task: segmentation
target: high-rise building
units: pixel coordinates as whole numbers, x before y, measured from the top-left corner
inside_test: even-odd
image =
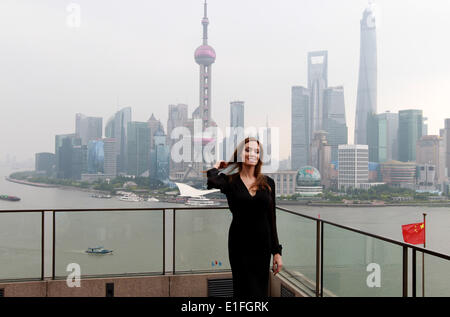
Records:
[[[368,145],[339,145],[338,150],[338,163],[339,167],[338,174],[338,188],[341,190],[351,188],[359,188],[361,184],[368,183],[369,173],[369,160]]]
[[[161,121],[156,119],[153,113],[152,114],[148,121],[147,122],[149,128],[150,134],[149,139],[150,143],[149,148],[152,149],[154,148],[154,133],[160,129],[164,129],[163,128]]]
[[[186,127],[188,120],[189,122],[188,113],[188,105],[184,104],[179,104],[175,105],[168,105],[168,113],[166,143],[171,151],[174,144],[180,140],[178,139],[172,139],[172,132],[175,128],[180,127]],[[174,161],[171,156],[170,161],[170,165],[169,170],[172,175],[175,175],[176,172],[181,173],[185,170],[185,166],[184,162],[178,162]]]
[[[331,146],[328,144],[327,139],[328,133],[325,131],[315,131],[310,150],[310,165],[318,169],[320,173],[321,177],[321,184],[325,186],[326,188],[330,187],[330,174],[331,152]]]
[[[127,173],[127,133],[128,123],[131,122],[132,116],[131,107],[125,107],[115,113],[115,115],[109,119],[106,125],[105,130],[105,136],[108,138],[114,138],[116,141],[117,173]]]
[[[150,158],[149,139],[150,133],[149,128],[146,122],[137,122],[133,121],[128,123],[127,132],[127,144],[128,162],[127,169],[129,175],[140,176],[145,176],[144,172],[145,173],[149,173],[150,163]]]
[[[241,141],[245,137],[244,132],[244,111],[245,107],[244,105],[244,101],[234,101],[230,103],[230,135],[225,135],[223,139],[222,146],[222,150],[223,152],[221,156],[223,160],[229,160],[234,150]],[[227,133],[227,131],[224,132]]]
[[[211,98],[212,76],[212,65],[215,61],[216,57],[216,52],[208,43],[208,30],[209,20],[207,14],[207,4],[205,0],[204,7],[204,16],[202,20],[203,30],[203,43],[195,51],[194,55],[196,63],[200,65],[200,98],[198,107],[193,114],[193,118],[201,118],[204,129],[210,126],[217,126],[211,117]]]
[[[111,175],[111,177],[115,177],[117,174],[117,165],[116,144],[116,139],[112,138],[105,138],[103,139],[104,149],[104,174],[107,175]]]
[[[310,137],[312,138],[313,133],[316,131],[323,130],[324,108],[324,91],[328,86],[328,52],[325,51],[308,52],[308,88],[310,91]]]
[[[380,163],[397,159],[398,155],[398,144],[397,140],[398,136],[398,114],[387,112],[380,114],[369,114],[368,117],[366,131],[367,129],[367,137],[369,148],[369,161]]]
[[[428,166],[431,165],[435,170],[433,176],[436,178],[432,180],[433,186],[435,185],[442,186],[445,180],[445,148],[444,139],[439,136],[435,135],[426,135],[428,136],[423,136],[417,141],[416,148],[416,161],[417,165],[421,164],[423,168],[428,172],[429,168]],[[431,183],[428,180],[427,183]],[[425,165],[427,165],[426,170]]]
[[[356,144],[368,144],[366,126],[368,115],[377,113],[377,53],[376,26],[374,12],[373,8],[370,6],[364,10],[362,18],[360,22],[360,55],[359,78],[357,96],[355,131],[355,135],[354,139]]]
[[[90,174],[104,174],[104,162],[105,158],[104,147],[104,142],[100,138],[96,140],[89,140],[87,147],[88,152],[87,157],[87,172]]]
[[[162,128],[159,128],[154,135],[154,148],[150,152],[150,177],[153,179],[157,179],[165,183],[169,180],[169,162],[170,156],[169,148],[166,144],[166,137]]]
[[[407,162],[409,161],[414,162],[416,159],[416,144],[418,140],[422,137],[423,125],[423,119],[422,110],[403,110],[399,112],[399,117],[398,140],[398,150],[399,160],[403,162]]]
[[[45,172],[47,176],[51,176],[55,167],[55,154],[51,153],[36,153],[35,156],[35,171],[38,172]]]
[[[338,146],[344,144],[348,144],[348,129],[346,123],[346,119],[344,95],[344,88],[340,86],[338,87],[330,87],[324,90],[324,119],[323,123],[324,125],[323,130],[328,132],[327,139],[328,143],[331,147],[331,161],[338,161]],[[320,171],[322,178],[323,179],[322,171]]]
[[[446,177],[450,177],[450,119],[445,119],[445,125],[444,140],[445,154],[446,170],[446,174],[445,172]]]
[[[76,174],[73,170],[73,161],[75,160],[74,147],[77,146],[81,146],[81,139],[75,134],[66,134],[62,135],[55,135],[55,154],[56,176],[57,178],[72,179],[74,174]],[[81,147],[79,150],[79,155],[76,157],[81,161],[76,164],[80,165],[79,170],[81,171],[82,167],[81,154]]]
[[[292,87],[291,100],[291,170],[298,170],[308,164],[310,141],[311,136],[310,135],[310,90],[304,87],[298,86]]]
[[[77,112],[76,117],[76,135],[82,139],[82,145],[87,145],[90,140],[94,140],[102,137],[102,123],[103,119],[100,117],[89,117]]]

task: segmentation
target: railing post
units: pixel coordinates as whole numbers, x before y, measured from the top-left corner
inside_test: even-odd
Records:
[[[320,297],[320,276],[321,278],[320,269],[320,247],[321,243],[320,238],[320,228],[321,224],[320,220],[317,220],[316,223],[316,297]]]
[[[44,276],[45,256],[44,243],[45,245],[44,233],[45,235],[45,224],[44,226],[45,218],[45,212],[43,211],[41,211],[41,278],[42,282],[44,280]]]
[[[173,212],[173,275],[175,275],[175,230],[176,232],[175,224],[176,210],[174,207]]]
[[[403,293],[403,297],[407,297],[408,295],[408,248],[407,246],[403,246]]]
[[[165,217],[165,208],[162,209],[163,225],[163,268],[162,275],[165,275],[165,258],[166,254],[165,249],[165,236],[166,232]]]
[[[412,296],[415,297],[416,297],[416,251],[413,247],[412,252]]]
[[[323,249],[324,251],[324,226],[322,221],[320,221],[321,226],[320,233],[321,231],[320,246],[321,251],[320,271],[320,296],[323,297],[323,273],[324,253]]]
[[[56,279],[55,278],[55,242],[55,224],[56,226],[55,218],[55,211],[53,211],[53,225],[52,232],[53,230],[52,237],[52,246],[53,244],[52,251],[52,280]]]

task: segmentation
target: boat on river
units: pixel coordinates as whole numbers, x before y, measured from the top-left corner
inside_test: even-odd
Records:
[[[21,199],[19,197],[7,195],[0,195],[0,200],[13,201],[20,201]]]
[[[88,248],[85,252],[89,254],[101,254],[99,255],[108,254],[112,254],[113,250],[105,249],[101,246],[100,247]]]

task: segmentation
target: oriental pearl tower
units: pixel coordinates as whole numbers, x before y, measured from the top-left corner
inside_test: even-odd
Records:
[[[203,129],[212,126],[218,126],[211,118],[211,72],[212,64],[215,62],[216,56],[215,50],[208,44],[208,29],[209,21],[207,15],[207,4],[205,0],[204,7],[204,16],[202,20],[203,30],[203,43],[195,51],[194,55],[196,63],[200,65],[200,94],[199,107],[193,112],[193,118],[197,118],[202,119]]]

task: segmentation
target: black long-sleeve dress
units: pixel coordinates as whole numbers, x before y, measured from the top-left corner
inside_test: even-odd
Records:
[[[207,170],[207,189],[216,188],[226,195],[229,207],[233,217],[229,230],[228,239],[228,247],[229,259],[232,271],[234,296],[268,297],[268,286],[271,254],[281,254],[282,248],[279,244],[276,226],[275,201],[275,183],[273,179],[266,175],[267,182],[271,188],[271,192],[266,188],[262,190],[258,189],[255,195],[251,196],[239,173],[234,174],[229,182],[226,175],[222,173],[216,168]]]

